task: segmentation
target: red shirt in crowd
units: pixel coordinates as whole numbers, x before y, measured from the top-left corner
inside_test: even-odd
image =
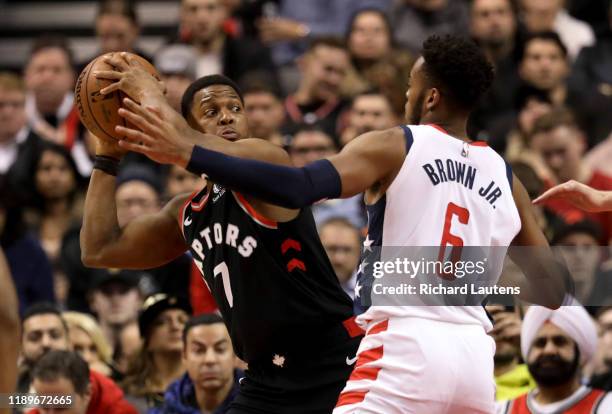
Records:
[[[138,414],[137,410],[125,400],[123,392],[112,380],[101,374],[91,370],[90,373],[90,381],[92,394],[87,410],[87,414]],[[29,411],[28,414],[40,414],[39,408],[36,408]]]

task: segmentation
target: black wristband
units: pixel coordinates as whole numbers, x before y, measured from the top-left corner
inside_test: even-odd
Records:
[[[98,169],[108,174],[113,176],[117,176],[119,168],[120,160],[109,156],[96,155],[94,159],[94,163],[93,168]]]

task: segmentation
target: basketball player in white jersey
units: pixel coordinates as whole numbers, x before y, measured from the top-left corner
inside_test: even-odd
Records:
[[[133,62],[116,62],[115,86],[141,102],[141,107],[128,99],[123,103],[127,107],[118,112],[136,128],[116,127],[124,137],[119,143],[124,148],[142,153],[161,163],[174,163],[198,174],[206,174],[214,181],[273,203],[293,208],[308,205],[325,198],[349,197],[364,192],[370,220],[366,246],[501,246],[516,245],[539,246],[547,251],[548,245],[532,214],[530,200],[522,184],[512,174],[503,159],[484,143],[471,141],[466,132],[467,117],[493,80],[493,69],[478,47],[466,38],[432,36],[424,43],[422,56],[413,67],[407,93],[406,116],[410,125],[367,133],[352,141],[338,154],[300,168],[280,166],[253,160],[261,151],[270,151],[270,144],[261,140],[250,139],[233,142],[196,132],[176,113],[170,109],[154,80]],[[334,414],[355,413],[386,414],[489,413],[494,412],[493,341],[486,333],[492,326],[481,306],[446,307],[442,306],[372,306],[357,319],[367,333],[357,353],[354,371],[339,399]],[[554,308],[562,304],[567,284],[552,261],[537,254],[534,268],[524,269],[528,277],[546,275],[545,283],[535,282],[542,297],[533,300]],[[355,363],[352,356],[347,356],[347,364]]]

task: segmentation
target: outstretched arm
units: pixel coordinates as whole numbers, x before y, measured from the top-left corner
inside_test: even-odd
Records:
[[[232,142],[191,129],[183,118],[165,108],[144,108],[127,99],[119,113],[138,129],[116,127],[125,138],[119,144],[122,148],[142,153],[159,162],[178,164],[196,174],[206,174],[211,180],[270,203],[289,208],[300,208],[326,198],[348,197],[363,192],[374,184],[385,180],[401,167],[405,156],[404,132],[399,128],[365,134],[352,141],[339,153],[327,159],[319,160],[301,168],[297,168],[260,161],[263,157],[253,154],[267,149],[271,144],[262,140],[250,139]]]
[[[560,200],[564,200],[570,203],[576,207],[589,212],[597,212],[612,211],[612,191],[604,191],[596,190],[575,180],[571,180],[551,188],[534,200],[533,204],[541,204],[549,201]]]
[[[514,175],[513,180],[513,195],[521,220],[521,229],[515,238],[509,250],[510,257],[519,267],[527,278],[527,285],[521,289],[521,298],[531,303],[543,305],[554,309],[562,305],[568,294],[573,295],[573,283],[567,269],[554,256],[546,238],[537,224],[529,197],[522,183]]]

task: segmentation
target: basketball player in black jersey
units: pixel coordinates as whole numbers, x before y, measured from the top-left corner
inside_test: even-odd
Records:
[[[160,213],[139,217],[121,230],[118,226],[114,197],[116,165],[125,152],[116,143],[99,139],[95,165],[87,195],[81,241],[84,262],[87,266],[143,269],[160,266],[189,249],[216,301],[230,333],[236,355],[248,363],[248,369],[230,413],[330,413],[352,369],[350,364],[356,352],[361,333],[352,320],[352,302],[341,288],[319,239],[310,209],[288,209],[261,201],[210,182],[197,194],[180,196],[170,201]],[[189,87],[183,101],[184,116],[193,128],[234,141],[248,136],[248,123],[244,111],[242,96],[237,86],[227,78],[216,75],[199,79]],[[263,152],[257,142],[252,142],[252,158],[290,165],[288,154],[279,147],[265,146]]]

